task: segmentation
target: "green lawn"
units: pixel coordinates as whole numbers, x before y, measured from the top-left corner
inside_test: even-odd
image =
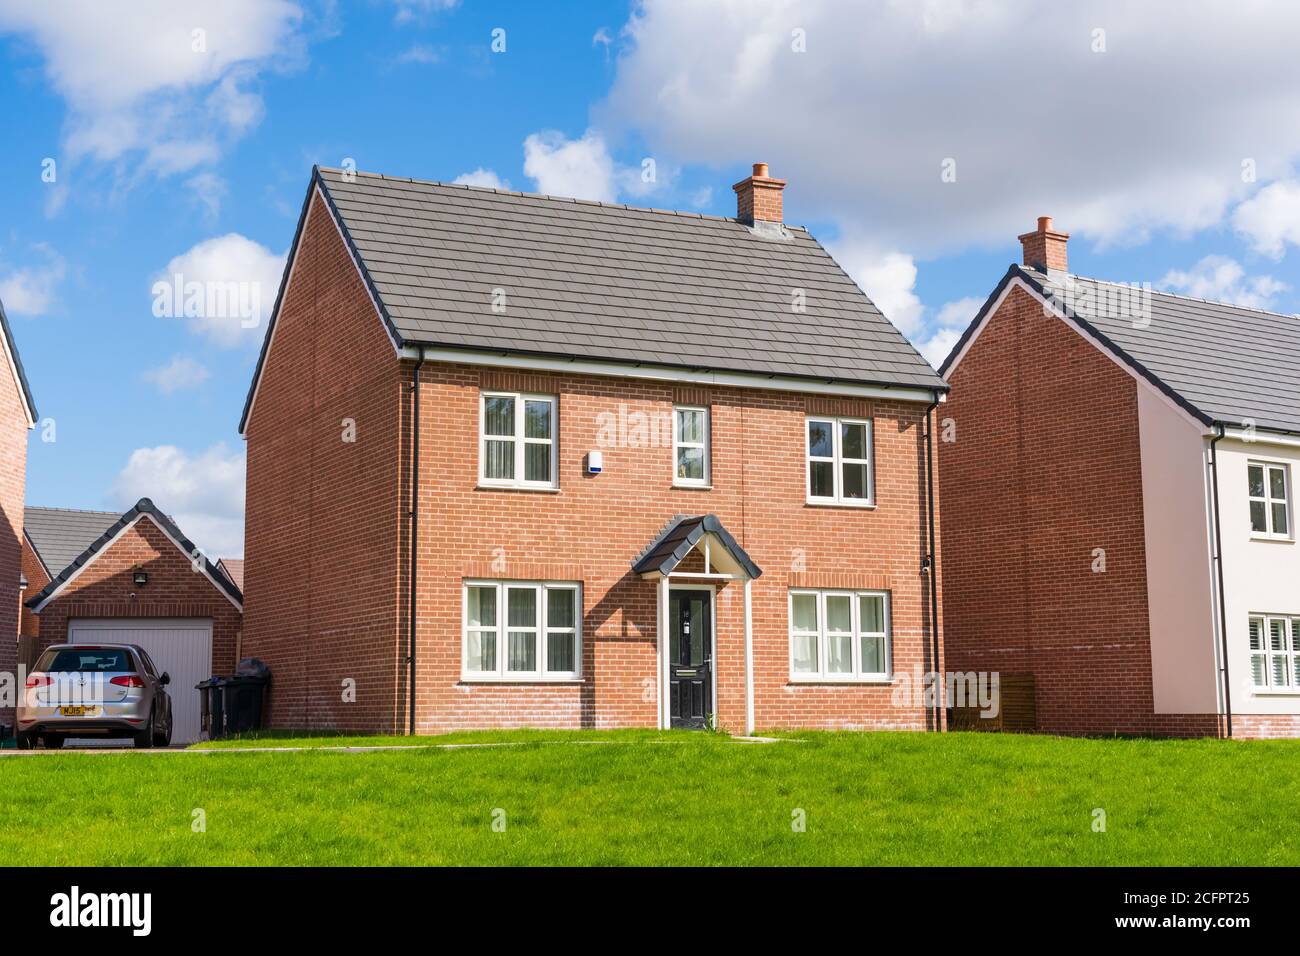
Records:
[[[225,744],[211,754],[54,754],[0,758],[0,865],[13,864],[950,864],[1300,865],[1300,744],[1289,742],[1090,740],[984,734],[801,734],[797,743],[745,744],[715,734],[634,732],[569,734],[534,732],[459,735],[455,738],[274,738]],[[301,744],[323,746],[417,743],[425,746],[377,752],[240,753],[243,747]],[[437,749],[426,745],[450,741],[507,743],[499,747]],[[205,811],[206,832],[191,831],[194,810]],[[1105,810],[1105,832],[1093,832],[1094,809]],[[504,832],[492,828],[497,809],[504,811]],[[791,825],[802,814],[804,833]]]

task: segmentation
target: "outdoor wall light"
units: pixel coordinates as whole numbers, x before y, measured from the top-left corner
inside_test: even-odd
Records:
[[[133,572],[133,582],[135,586],[140,587],[146,586],[148,582],[148,575],[147,571],[137,570]]]

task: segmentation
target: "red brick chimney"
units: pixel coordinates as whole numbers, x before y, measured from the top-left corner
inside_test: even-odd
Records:
[[[1037,230],[1018,236],[1023,248],[1023,262],[1025,266],[1042,271],[1053,271],[1068,272],[1067,263],[1067,243],[1069,234],[1053,230],[1052,218],[1048,216],[1039,216],[1037,222]]]
[[[782,193],[787,181],[768,177],[768,163],[753,163],[753,175],[732,186],[737,195],[737,217],[741,222],[753,224],[755,220],[778,223],[782,222]]]

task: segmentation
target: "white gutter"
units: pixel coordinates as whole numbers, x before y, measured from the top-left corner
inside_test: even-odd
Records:
[[[1248,430],[1238,427],[1232,427],[1224,426],[1224,436],[1248,444],[1266,444],[1290,447],[1300,447],[1300,436],[1276,433],[1260,429]]]
[[[507,368],[539,370],[706,385],[715,385],[819,394],[930,403],[935,400],[936,388],[862,384],[823,379],[642,364],[621,363],[596,360],[555,358],[492,351],[414,346],[404,346],[399,353],[402,358]]]

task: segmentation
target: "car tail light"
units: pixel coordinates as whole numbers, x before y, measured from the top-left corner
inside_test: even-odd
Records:
[[[144,682],[140,677],[135,675],[127,675],[125,676],[116,676],[110,679],[110,684],[126,687],[144,687]]]
[[[44,674],[28,675],[25,686],[28,688],[33,688],[51,685],[53,682],[50,676]]]

